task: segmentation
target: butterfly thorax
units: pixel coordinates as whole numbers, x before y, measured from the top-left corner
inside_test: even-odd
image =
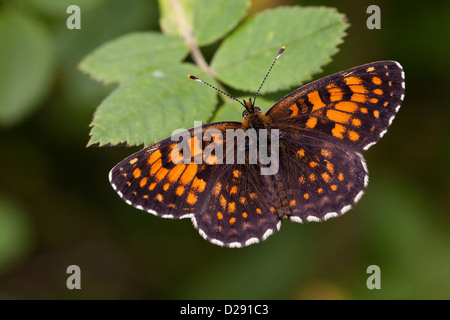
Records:
[[[244,130],[251,128],[257,130],[262,129],[266,129],[270,128],[269,122],[269,118],[261,112],[260,108],[256,107],[250,98],[248,101],[244,101],[244,105],[246,109],[244,110],[243,115],[244,119],[243,120],[242,126]]]

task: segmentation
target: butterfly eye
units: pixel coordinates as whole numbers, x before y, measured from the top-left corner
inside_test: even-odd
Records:
[[[244,110],[242,114],[243,117],[246,117],[248,114],[247,110]]]
[[[259,107],[255,107],[255,111],[257,112],[261,112],[261,109]]]

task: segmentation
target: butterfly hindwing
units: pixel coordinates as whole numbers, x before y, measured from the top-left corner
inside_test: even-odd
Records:
[[[287,217],[292,221],[298,222],[322,221],[345,214],[361,197],[368,183],[368,172],[363,156],[359,153],[328,143],[306,137],[299,137],[293,132],[285,135],[280,143],[282,152],[280,152],[280,167],[279,174],[284,182],[284,188],[287,192],[287,197],[289,205],[289,213]]]

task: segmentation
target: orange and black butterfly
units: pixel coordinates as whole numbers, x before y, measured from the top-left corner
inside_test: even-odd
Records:
[[[169,137],[128,157],[116,165],[109,173],[110,183],[121,198],[134,207],[161,217],[177,219],[190,218],[202,237],[214,244],[229,247],[242,247],[262,241],[280,229],[282,219],[287,218],[294,222],[322,221],[342,215],[360,200],[368,183],[368,171],[362,153],[373,145],[384,135],[399,109],[405,93],[404,73],[400,63],[393,61],[379,61],[360,66],[325,77],[304,86],[283,97],[264,114],[250,100],[243,103],[245,108],[242,122],[226,122],[212,123],[188,130],[188,152],[181,152],[178,142]],[[237,140],[226,140],[226,131],[230,130],[277,129],[279,133],[278,146],[279,167],[276,173],[271,175],[261,175],[262,163],[226,163],[224,155],[210,154],[203,162],[195,161],[211,144],[237,150]],[[204,133],[212,128],[217,134],[203,140],[196,135],[196,130]],[[174,153],[177,157],[192,160],[188,162],[174,161]]]

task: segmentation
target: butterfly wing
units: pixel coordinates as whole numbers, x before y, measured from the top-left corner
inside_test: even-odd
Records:
[[[344,214],[361,198],[368,183],[368,174],[365,162],[361,154],[339,146],[309,137],[300,136],[294,132],[282,135],[284,139],[280,140],[280,165],[278,174],[280,175],[286,195],[289,213],[287,217],[293,222],[323,221]]]
[[[266,238],[280,228],[280,221],[276,215],[271,214],[264,200],[261,176],[255,165],[239,164],[237,160],[237,149],[235,141],[229,141],[234,151],[233,158],[227,160],[227,130],[236,130],[241,128],[242,124],[237,122],[224,122],[205,125],[200,128],[193,128],[178,135],[184,139],[186,149],[182,149],[182,141],[169,137],[124,159],[111,170],[109,175],[110,183],[121,198],[134,207],[161,217],[178,219],[183,218],[191,218],[195,226],[203,237],[213,243],[224,246],[238,247],[255,243]],[[223,153],[212,151],[222,147]],[[209,137],[207,141],[203,141],[205,136]]]
[[[380,61],[357,67],[328,76],[306,85],[287,95],[272,107],[266,114],[271,120],[275,126],[285,130],[299,131],[302,135],[326,141],[359,152],[366,150],[375,143],[384,135],[399,109],[405,93],[404,73],[400,64],[394,61]]]
[[[271,120],[273,127],[280,129],[280,175],[285,183],[290,212],[289,217],[292,221],[300,222],[311,221],[321,221],[344,214],[361,198],[368,183],[368,174],[366,164],[361,153],[377,142],[386,132],[388,127],[392,122],[404,97],[404,72],[399,63],[392,61],[382,61],[368,64],[337,73],[315,81],[287,95],[271,108],[266,114]]]

